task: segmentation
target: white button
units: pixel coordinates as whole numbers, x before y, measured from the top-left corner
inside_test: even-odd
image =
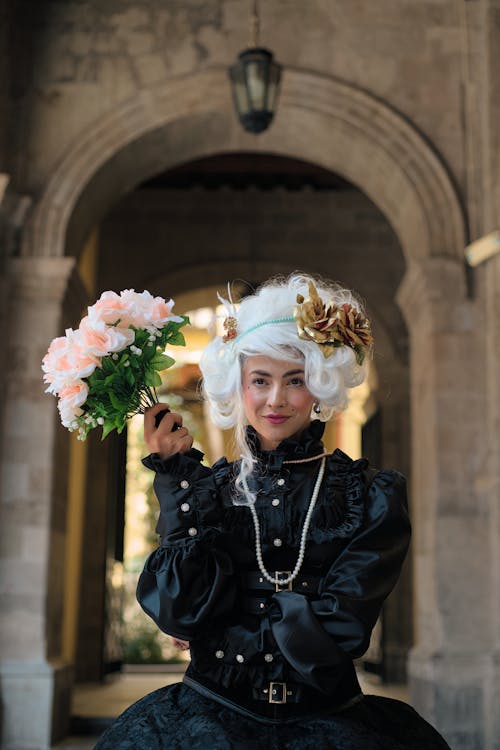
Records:
[[[276,507],[279,506],[280,502],[281,501],[277,498],[274,498],[272,501],[272,505]]]
[[[278,538],[277,538],[273,540],[273,542],[274,546],[279,547],[282,545],[282,540]]]
[[[269,653],[265,654],[264,658],[266,662],[272,662],[273,660],[273,655]]]
[[[285,483],[285,479],[281,478],[280,477],[277,481],[277,483],[279,486],[283,486]]]
[[[180,505],[182,512],[187,512],[190,510],[190,506],[188,503],[184,503]]]
[[[217,650],[215,653],[215,655],[217,659],[221,659],[224,658],[224,651],[220,650]]]
[[[196,528],[192,527],[188,529],[188,534],[193,537],[197,535],[198,532]]]
[[[265,608],[265,604],[264,602],[260,602],[259,605],[260,608],[263,609]]]
[[[259,583],[263,583],[264,581],[265,580],[261,577],[259,577]]]
[[[189,482],[186,480],[182,480],[180,483],[181,488],[186,489],[189,487]]]
[[[240,654],[238,654],[236,655],[236,659],[239,663],[243,663],[244,661],[244,656]]]

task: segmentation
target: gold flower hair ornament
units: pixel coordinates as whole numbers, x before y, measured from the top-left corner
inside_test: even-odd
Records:
[[[312,340],[320,346],[323,353],[326,358],[331,356],[335,348],[349,346],[355,352],[357,364],[362,365],[367,351],[373,344],[370,323],[364,314],[348,303],[338,306],[331,301],[327,303],[323,302],[316,289],[314,283],[309,281],[309,297],[305,298],[301,295],[297,294],[297,304],[294,309],[294,316],[298,329],[299,338]]]
[[[223,326],[226,332],[222,339],[225,344],[233,340],[237,337],[237,322],[236,318],[232,316],[227,316],[223,322]]]

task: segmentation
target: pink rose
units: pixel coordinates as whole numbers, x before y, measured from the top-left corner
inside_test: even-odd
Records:
[[[42,369],[44,373],[44,382],[50,384],[46,392],[54,392],[52,385],[56,379],[58,371],[58,365],[59,361],[65,361],[68,349],[68,341],[66,337],[58,337],[52,341],[47,352],[42,361]]]
[[[97,302],[92,306],[88,308],[88,316],[94,326],[97,321],[101,321],[110,325],[114,325],[119,321],[120,327],[128,327],[133,323],[128,303],[119,295],[112,291],[105,291],[101,296]]]
[[[66,427],[72,429],[76,417],[81,415],[83,411],[80,407],[84,404],[88,396],[88,386],[81,380],[61,388],[60,397],[58,404],[62,424]]]
[[[42,369],[44,373],[44,380],[49,386],[46,391],[57,395],[63,387],[70,385],[76,380],[87,377],[92,373],[99,362],[97,358],[87,355],[83,350],[81,338],[76,330],[67,329],[66,336],[57,338],[53,340],[42,362]]]
[[[69,348],[68,359],[71,366],[74,378],[79,379],[87,377],[91,374],[100,363],[98,357],[87,351],[84,338],[80,330],[73,331],[71,328],[66,331],[69,344]]]
[[[88,317],[93,327],[97,327],[101,321],[109,325],[117,325],[121,328],[131,327],[148,329],[161,328],[169,321],[182,322],[182,318],[172,314],[173,300],[166,301],[160,297],[154,297],[146,290],[139,293],[132,289],[127,289],[118,294],[112,291],[103,292],[99,300],[92,306],[88,308]]]
[[[125,290],[121,292],[121,298],[123,302],[128,308],[131,320],[131,324],[138,328],[146,328],[152,325],[153,315],[153,311],[154,297],[147,291],[139,293],[132,290]]]
[[[155,297],[153,301],[152,318],[152,323],[155,327],[160,328],[164,327],[168,321],[180,322],[184,321],[182,317],[172,314],[171,312],[175,302],[171,298],[168,302],[160,297]]]
[[[83,352],[90,357],[104,357],[111,353],[121,351],[134,342],[135,338],[135,332],[129,328],[110,326],[100,320],[90,321],[89,316],[85,316],[80,323],[79,331],[81,336]]]

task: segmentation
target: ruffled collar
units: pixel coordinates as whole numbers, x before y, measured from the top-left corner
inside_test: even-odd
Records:
[[[313,420],[306,429],[302,431],[298,437],[285,438],[276,448],[271,451],[265,451],[261,449],[259,437],[255,429],[251,426],[247,426],[247,440],[253,452],[262,463],[269,469],[280,469],[284,460],[295,460],[312,457],[320,454],[324,452],[324,447],[321,439],[325,429],[325,424],[318,420]]]

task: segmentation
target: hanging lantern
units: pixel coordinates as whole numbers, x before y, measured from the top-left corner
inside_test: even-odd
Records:
[[[269,50],[258,46],[259,22],[257,0],[255,0],[253,18],[253,45],[239,54],[238,60],[229,70],[234,102],[241,123],[246,131],[256,134],[260,133],[267,129],[273,119],[278,98],[281,76],[282,66],[275,62],[272,54]]]

